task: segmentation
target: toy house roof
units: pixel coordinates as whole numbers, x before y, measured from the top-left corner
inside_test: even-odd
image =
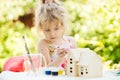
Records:
[[[89,50],[89,48],[77,48],[75,49],[71,49],[67,56],[68,58],[72,58],[76,61],[79,61],[80,57],[83,52],[84,54],[86,50]]]
[[[82,65],[88,65],[92,63],[90,62],[94,62],[99,61],[101,62],[101,61],[99,57],[98,59],[98,55],[94,52],[88,48],[79,48],[75,49],[71,49],[70,53],[69,54],[68,58],[72,58],[76,61],[79,61],[79,64]]]

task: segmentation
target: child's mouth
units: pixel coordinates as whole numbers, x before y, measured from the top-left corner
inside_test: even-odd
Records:
[[[55,39],[55,37],[50,38],[53,39]]]

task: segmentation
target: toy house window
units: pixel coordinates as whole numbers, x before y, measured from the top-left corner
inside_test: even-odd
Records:
[[[86,74],[88,74],[88,71],[86,67],[85,71],[86,69]]]
[[[70,64],[72,64],[72,58],[70,58]]]
[[[70,67],[70,73],[72,73],[72,67]]]
[[[69,68],[72,69],[72,67]]]
[[[88,74],[88,72],[85,73]]]
[[[81,75],[83,75],[83,72],[81,72]]]
[[[72,73],[72,70],[70,70],[70,73]]]
[[[84,75],[84,67],[81,67],[81,75]]]
[[[83,67],[81,67],[81,71],[83,71]]]

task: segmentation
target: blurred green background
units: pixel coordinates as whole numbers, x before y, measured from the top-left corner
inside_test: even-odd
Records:
[[[61,0],[63,6],[68,10],[69,16],[71,21],[70,26],[71,32],[70,30],[70,35],[74,37],[78,45],[78,47],[82,47],[89,48],[93,50],[98,54],[99,54],[104,63],[104,67],[112,69],[115,69],[120,67],[120,0]],[[34,25],[34,12],[36,5],[36,0],[0,0],[0,73],[2,70],[2,68],[6,60],[14,56],[22,55],[25,53],[24,44],[22,37],[24,34],[27,38],[28,45],[31,53],[36,53],[36,46],[39,39],[37,35],[36,36],[36,31]]]

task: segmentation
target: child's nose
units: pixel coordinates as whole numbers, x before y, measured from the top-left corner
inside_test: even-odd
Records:
[[[54,36],[55,34],[55,32],[53,31],[51,31],[51,36]]]

